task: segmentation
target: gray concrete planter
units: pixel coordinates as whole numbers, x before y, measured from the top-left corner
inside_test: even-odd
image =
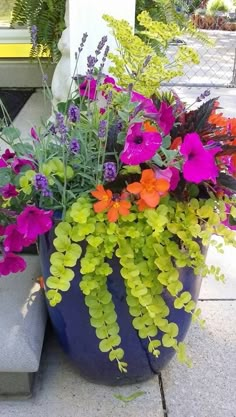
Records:
[[[22,396],[26,397],[30,396],[34,374],[38,371],[39,367],[47,317],[44,300],[44,296],[37,279],[41,274],[38,256],[34,255],[24,255],[28,265],[26,271],[20,274],[12,274],[6,277],[1,277],[0,282],[0,388],[0,397],[6,397],[13,396],[17,397]]]

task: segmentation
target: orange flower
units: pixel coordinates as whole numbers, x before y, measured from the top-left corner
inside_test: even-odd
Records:
[[[158,130],[156,126],[150,123],[150,121],[146,121],[142,124],[144,125],[144,130],[147,132],[158,132]]]
[[[96,190],[91,192],[92,196],[101,201],[94,203],[93,207],[95,212],[98,213],[99,213],[107,209],[110,205],[112,201],[112,195],[113,197],[111,190],[105,190],[103,186],[101,185],[97,185]]]
[[[126,192],[121,195],[117,194],[113,194],[111,190],[105,190],[102,185],[97,185],[96,190],[91,192],[92,195],[99,200],[96,204],[95,202],[93,206],[95,212],[98,213],[102,212],[108,209],[107,215],[109,222],[116,222],[120,215],[125,216],[129,214],[129,210],[131,207],[131,203],[126,200],[127,194]]]
[[[139,211],[143,211],[147,209],[148,208],[150,207],[145,203],[146,202],[142,199],[139,199],[138,201],[137,199],[137,203],[136,201]]]
[[[231,162],[230,166],[231,164],[231,169],[233,177],[235,177],[236,179],[236,154],[233,154],[231,158]]]
[[[160,197],[168,191],[170,186],[169,182],[163,178],[157,179],[152,169],[147,169],[142,172],[142,174],[140,182],[136,182],[128,185],[127,188],[128,191],[133,194],[139,194],[142,201],[138,204],[141,210],[143,207],[143,201],[149,208],[154,208],[158,205],[160,201]]]
[[[112,201],[107,215],[109,221],[111,222],[115,222],[118,220],[119,216],[120,215],[125,216],[129,215],[130,211],[129,211],[131,207],[131,203],[129,201],[125,200],[122,200],[119,195],[118,197],[113,200],[115,201]]]

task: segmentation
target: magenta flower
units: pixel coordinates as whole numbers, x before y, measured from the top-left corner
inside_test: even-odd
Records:
[[[170,191],[174,191],[177,187],[179,183],[180,179],[180,174],[179,170],[175,167],[170,167],[170,169],[172,172],[172,174],[170,184]]]
[[[104,79],[103,85],[104,84],[111,84],[115,91],[119,92],[123,90],[122,89],[116,85],[115,79],[113,77],[107,76]]]
[[[26,159],[20,158],[15,158],[12,163],[11,166],[13,170],[16,174],[19,174],[22,168],[23,167],[27,165],[31,168],[34,169],[35,169],[35,167],[32,161]]]
[[[6,185],[0,188],[0,196],[1,194],[3,198],[8,199],[14,197],[15,197],[19,194],[17,190],[16,189],[15,185],[10,184],[6,184]]]
[[[158,113],[157,109],[152,100],[147,98],[144,96],[136,92],[132,91],[131,96],[131,102],[139,102],[139,104],[136,110],[137,112],[142,111],[146,114],[155,115]]]
[[[4,168],[7,167],[7,164],[3,158],[0,158],[0,168]]]
[[[142,129],[143,123],[137,123],[129,127],[124,148],[120,158],[123,163],[129,165],[137,165],[141,163],[145,162],[151,159],[155,155],[156,151],[160,148],[162,141],[161,135],[157,132],[148,132]]]
[[[31,137],[37,141],[38,143],[40,140],[40,139],[35,129],[33,128],[35,127],[32,127],[30,133]]]
[[[79,88],[80,96],[86,97],[90,99],[91,100],[95,100],[96,96],[97,82],[95,79],[84,78],[86,79],[79,85]]]
[[[162,102],[158,114],[156,121],[159,126],[163,132],[165,136],[169,134],[174,124],[175,120],[175,118],[173,114],[173,110],[172,106],[169,106],[166,102]]]
[[[4,153],[3,155],[2,153],[2,157],[5,161],[9,161],[7,160],[14,158],[15,154],[16,153],[12,152],[8,149],[6,149]]]
[[[165,169],[155,168],[154,169],[154,170],[156,178],[160,178],[165,179],[170,183],[170,190],[173,191],[176,189],[179,182],[180,178],[179,170],[175,167],[169,167]]]
[[[5,227],[4,226],[0,224],[0,236],[4,236],[5,234]]]
[[[18,230],[16,224],[12,224],[8,226],[7,226],[5,230],[5,236],[6,236],[3,244],[5,252],[20,252],[23,248],[28,246],[32,244],[33,242],[24,237]]]
[[[44,234],[52,228],[52,219],[53,211],[47,211],[38,208],[34,206],[27,206],[23,211],[17,218],[17,230],[23,235],[24,239],[27,239],[33,242],[35,242],[39,235]]]
[[[11,273],[23,272],[26,268],[27,265],[26,264],[25,260],[19,256],[12,253],[9,253],[4,256],[4,257],[0,262],[0,277],[1,275],[5,276]]]
[[[197,184],[205,180],[210,180],[215,182],[218,175],[218,170],[213,153],[212,153],[204,148],[200,138],[197,133],[191,133],[186,135],[180,149],[180,153],[184,156],[183,175],[186,181],[192,182]]]

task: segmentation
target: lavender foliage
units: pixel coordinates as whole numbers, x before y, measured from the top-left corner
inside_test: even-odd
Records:
[[[107,182],[111,182],[115,180],[117,176],[117,167],[115,162],[106,162],[104,165],[104,180]]]
[[[37,46],[37,36],[38,30],[36,25],[32,25],[30,30],[31,36],[31,41],[34,48]]]
[[[79,121],[80,119],[80,110],[76,105],[72,104],[71,104],[68,111],[68,117],[70,122],[75,123]]]
[[[76,154],[80,151],[80,144],[76,138],[73,138],[70,143],[69,148],[71,153],[75,155]]]
[[[99,138],[101,139],[105,138],[106,134],[107,126],[107,121],[105,120],[101,120],[99,124],[98,135]]]

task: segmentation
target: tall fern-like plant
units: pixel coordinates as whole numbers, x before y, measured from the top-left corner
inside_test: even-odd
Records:
[[[16,24],[30,28],[34,25],[37,26],[37,46],[32,48],[31,55],[35,56],[41,53],[45,53],[48,49],[53,60],[58,60],[60,54],[57,48],[57,44],[65,27],[64,19],[65,9],[65,0],[16,0],[13,10],[12,17],[12,24]]]

